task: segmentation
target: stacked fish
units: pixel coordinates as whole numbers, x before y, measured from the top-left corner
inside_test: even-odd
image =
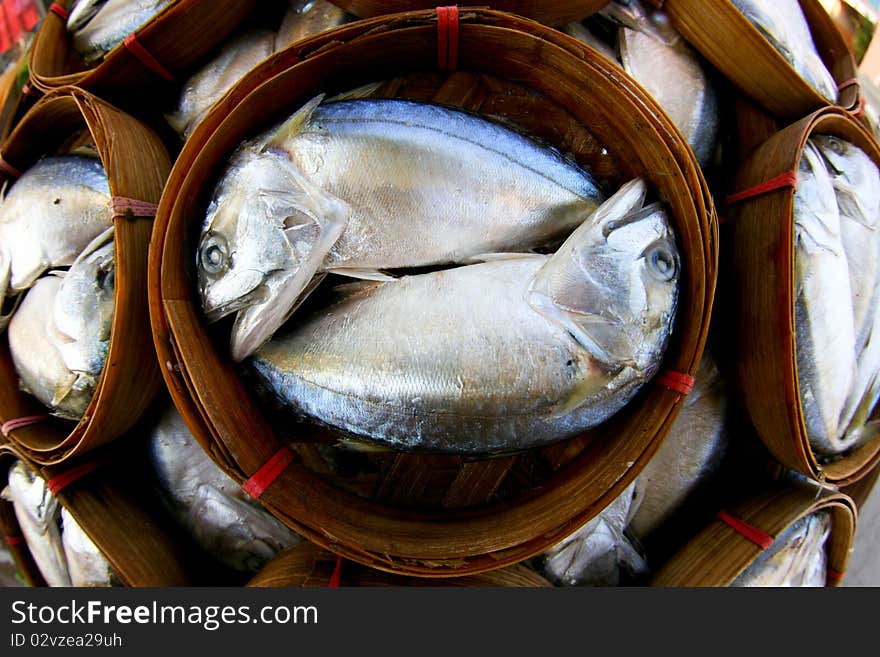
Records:
[[[47,487],[45,481],[37,475],[22,461],[16,461],[9,470],[7,487],[2,491],[2,497],[12,502],[18,522],[33,558],[48,585],[53,587],[66,586],[119,586],[120,582],[104,556],[69,513],[60,506]]]
[[[880,252],[880,173],[875,163],[857,146],[831,135],[814,135],[808,140],[800,163],[795,201],[796,277],[796,341],[798,380],[808,437],[815,452],[827,460],[838,457],[864,443],[871,435],[867,425],[869,415],[880,396],[880,305],[878,301],[878,256]]]
[[[8,325],[9,347],[22,389],[35,397],[56,416],[73,420],[81,418],[92,398],[107,355],[114,307],[113,222],[107,178],[100,160],[84,155],[47,156],[27,170],[10,188],[0,204],[0,288],[4,298],[14,297],[17,308],[3,319],[4,328]]]
[[[439,105],[387,99],[336,99],[326,102],[318,96],[282,123],[238,147],[219,181],[203,224],[196,262],[203,310],[210,321],[235,313],[230,350],[269,395],[294,413],[353,436],[394,448],[462,453],[502,452],[527,448],[577,435],[618,412],[657,371],[674,322],[680,267],[675,237],[664,207],[646,202],[647,185],[636,178],[607,199],[590,172],[529,136],[477,115]],[[313,312],[294,312],[330,274],[363,280],[337,287],[311,303]]]

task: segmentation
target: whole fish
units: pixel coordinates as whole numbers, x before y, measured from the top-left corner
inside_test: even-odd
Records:
[[[838,454],[848,447],[839,440],[839,422],[853,381],[856,368],[854,315],[847,257],[842,243],[840,215],[832,182],[821,156],[813,142],[808,140],[799,165],[797,188],[794,201],[795,241],[795,318],[797,373],[805,423],[810,443],[816,453],[828,455]]]
[[[59,417],[76,420],[81,418],[90,403],[107,356],[114,308],[113,242],[91,252],[85,251],[67,272],[55,272],[40,279],[28,292],[12,319],[8,330],[11,355],[23,389],[33,395]]]
[[[215,103],[251,69],[274,52],[275,46],[275,35],[272,31],[254,28],[227,42],[215,57],[187,80],[182,89],[176,111],[165,116],[168,122],[184,139],[188,138],[195,126]]]
[[[233,359],[241,361],[269,339],[326,271],[364,278],[377,277],[376,270],[456,263],[482,253],[531,249],[563,238],[605,199],[590,173],[553,150],[502,125],[457,109],[400,100],[348,100],[323,104],[320,97],[303,106],[290,120],[238,148],[216,188],[202,227],[196,265],[203,308],[210,321],[237,311],[230,344]]]
[[[657,370],[670,332],[678,294],[679,262],[673,234],[664,210],[656,204],[641,208],[647,188],[639,179],[627,183],[566,240],[553,256],[526,254],[378,283],[358,283],[340,288],[339,300],[298,321],[290,331],[269,341],[247,363],[260,384],[289,408],[338,429],[394,448],[462,453],[506,452],[549,443],[581,433],[616,413]]]
[[[349,22],[351,18],[343,9],[325,0],[291,0],[277,34],[277,50],[281,50],[294,43],[308,37]]]
[[[160,492],[179,522],[207,552],[234,569],[244,572],[255,572],[282,549],[297,543],[302,539],[273,516],[257,502],[246,495],[236,483],[217,467],[192,436],[183,420],[172,405],[161,414],[150,435],[150,459]]]
[[[73,517],[66,509],[62,507],[61,512],[62,540],[72,586],[77,587],[102,587],[119,586],[120,582],[106,558]]]
[[[727,400],[725,386],[712,354],[706,349],[697,371],[695,388],[684,400],[682,409],[658,451],[638,476],[635,487],[637,500],[632,518],[627,526],[627,532],[642,543],[677,511],[690,501],[700,488],[710,482],[719,469],[729,442],[726,426]]]
[[[46,583],[51,587],[70,587],[71,582],[61,537],[59,518],[59,505],[46,486],[45,481],[31,470],[23,461],[18,460],[10,467],[7,486],[3,491],[2,496],[13,503],[15,514],[30,552]]]
[[[558,586],[619,586],[624,580],[634,580],[648,573],[647,562],[639,549],[625,533],[625,529],[637,506],[633,483],[627,489],[596,516],[571,535],[539,556],[537,562],[540,573],[552,583]]]
[[[170,5],[173,0],[81,0],[68,19],[67,27],[73,50],[78,53],[86,64],[93,64],[118,45],[130,34],[140,28]]]
[[[825,547],[830,531],[830,518],[827,512],[821,511],[802,518],[794,523],[777,537],[769,548],[761,553],[750,566],[739,575],[729,586],[735,587],[822,587],[826,585],[827,567],[827,559]]]
[[[832,103],[836,102],[838,97],[837,84],[818,53],[809,27],[798,0],[732,0],[732,3],[744,16],[767,40],[770,44],[794,69],[805,82]]]
[[[71,265],[79,254],[93,241],[113,225],[108,182],[101,161],[93,158],[72,155],[44,158],[28,169],[11,187],[0,205],[0,296],[11,296],[29,287],[49,268]],[[6,317],[0,320],[0,329],[9,321]]]

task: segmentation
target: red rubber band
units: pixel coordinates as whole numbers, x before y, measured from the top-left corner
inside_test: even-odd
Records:
[[[66,8],[58,3],[53,3],[48,7],[49,11],[59,16],[62,20],[67,21],[69,14]]]
[[[41,423],[50,418],[50,416],[46,414],[39,415],[27,416],[6,421],[0,425],[0,432],[4,437],[8,439],[11,432],[17,429]]]
[[[21,171],[16,168],[10,164],[0,154],[0,171],[5,173],[14,178],[18,178],[22,175]]]
[[[854,86],[859,84],[858,78],[853,77],[842,82],[838,84],[838,91],[841,91],[851,86]]]
[[[334,570],[328,583],[328,587],[333,588],[337,588],[341,586],[341,577],[343,560],[342,556],[337,556],[336,564],[335,565]]]
[[[770,547],[774,541],[774,537],[759,529],[741,520],[734,517],[723,510],[719,512],[717,517],[744,537],[764,550]]]
[[[436,8],[438,21],[438,69],[443,70],[453,70],[457,68],[459,38],[459,14],[457,6],[445,6]]]
[[[71,484],[99,468],[102,464],[98,462],[88,462],[73,467],[51,478],[45,483],[52,495],[56,495],[62,490]]]
[[[867,98],[863,97],[860,100],[860,105],[858,109],[854,113],[855,118],[862,118],[865,114],[867,103]]]
[[[25,543],[25,540],[23,536],[5,536],[4,539],[5,543],[11,547],[14,547]]]
[[[688,395],[692,392],[696,382],[695,378],[689,375],[683,373],[667,370],[656,377],[655,381],[657,384],[684,395]]]
[[[242,489],[250,496],[257,500],[294,459],[294,453],[290,448],[284,447],[277,452],[242,485]]]
[[[127,217],[131,218],[138,217],[155,217],[158,209],[158,205],[153,203],[119,196],[112,196],[111,201],[112,209],[114,216]]]
[[[844,578],[845,574],[835,570],[829,567],[826,572],[826,580],[832,584],[836,584],[840,582]]]
[[[25,83],[22,87],[22,96],[33,97],[39,96],[41,92],[33,87],[29,83]]]
[[[130,33],[124,40],[124,46],[144,65],[159,76],[167,81],[175,81],[174,76],[138,42],[134,33]]]
[[[793,172],[787,172],[749,189],[726,196],[726,204],[732,204],[776,190],[788,187],[795,189],[797,188],[797,175]]]

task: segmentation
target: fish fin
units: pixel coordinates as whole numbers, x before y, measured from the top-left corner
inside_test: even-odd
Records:
[[[383,82],[373,82],[341,93],[326,99],[324,102],[326,103],[369,98],[385,83]]]
[[[50,405],[56,409],[71,392],[82,375],[72,374],[57,385],[56,384],[53,396]]]
[[[327,273],[358,279],[369,281],[387,282],[396,280],[395,277],[374,269],[347,267],[339,267],[337,268],[331,268],[326,270]]]
[[[495,253],[486,253],[470,256],[462,260],[462,264],[474,264],[512,260],[528,259],[535,258],[546,259],[547,256],[540,254],[528,252],[497,252]]]
[[[584,377],[571,389],[570,393],[566,398],[561,400],[552,408],[551,415],[555,418],[561,418],[569,415],[588,402],[594,403],[600,395],[605,387],[605,382],[603,377]]]
[[[111,240],[112,240],[115,232],[115,226],[111,225],[111,226],[91,240],[75,259],[70,268],[80,265],[79,264],[84,260]]]
[[[324,100],[325,94],[320,94],[309,101],[268,136],[264,142],[260,145],[258,150],[262,152],[268,149],[273,148],[283,151],[283,144],[290,139],[301,132],[309,122],[314,111]]]

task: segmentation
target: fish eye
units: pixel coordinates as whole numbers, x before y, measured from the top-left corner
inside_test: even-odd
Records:
[[[663,282],[667,282],[672,280],[677,276],[678,270],[678,261],[675,253],[665,244],[659,243],[653,245],[646,251],[645,258],[649,273],[656,279]]]
[[[200,248],[200,263],[203,270],[210,275],[216,275],[221,273],[227,269],[228,265],[228,257],[226,243],[218,234],[209,234],[203,241]]]
[[[833,137],[828,140],[829,141],[829,145],[832,151],[839,155],[845,155],[845,147],[841,139],[833,138]]]

